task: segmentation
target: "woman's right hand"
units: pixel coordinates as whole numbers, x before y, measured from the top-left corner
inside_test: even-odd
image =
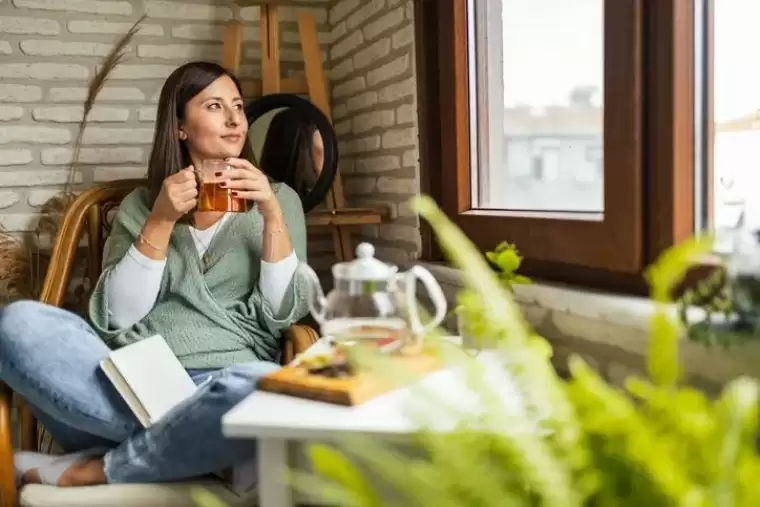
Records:
[[[152,214],[156,218],[165,221],[173,223],[177,221],[184,215],[197,206],[198,184],[193,166],[191,165],[166,178],[163,183],[160,191],[154,203],[152,210]]]

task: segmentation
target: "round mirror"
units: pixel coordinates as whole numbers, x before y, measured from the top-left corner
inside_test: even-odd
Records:
[[[249,136],[258,167],[273,180],[288,184],[300,195],[304,211],[308,212],[322,202],[330,188],[337,172],[338,146],[336,135],[328,118],[311,102],[297,95],[287,94],[273,94],[262,97],[247,104],[245,110],[249,125]]]

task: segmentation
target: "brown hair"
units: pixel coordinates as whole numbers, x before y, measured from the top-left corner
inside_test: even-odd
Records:
[[[270,123],[261,152],[260,169],[273,180],[286,184],[302,195],[308,190],[308,184],[317,178],[308,176],[318,176],[312,151],[314,133],[317,129],[315,124],[311,121],[297,108],[291,107],[276,114]]]
[[[225,76],[231,77],[242,97],[242,89],[239,81],[231,72],[216,63],[199,61],[185,64],[174,70],[163,85],[158,104],[154,138],[148,165],[147,177],[152,203],[157,197],[166,178],[191,164],[190,156],[184,142],[178,139],[178,134],[181,123],[184,119],[186,105],[194,97],[220,77]],[[254,154],[249,140],[247,138],[239,157],[255,162]]]

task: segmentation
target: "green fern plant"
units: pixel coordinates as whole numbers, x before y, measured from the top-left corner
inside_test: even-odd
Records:
[[[411,440],[421,452],[402,453],[383,442],[366,439],[345,442],[344,451],[328,445],[313,445],[308,449],[317,475],[296,475],[296,486],[339,507],[375,507],[385,504],[375,484],[359,471],[368,468],[400,496],[392,505],[430,507],[753,507],[760,504],[760,459],[755,444],[758,420],[758,385],[754,380],[739,378],[728,384],[716,400],[709,399],[702,391],[679,384],[678,344],[684,328],[670,313],[672,291],[694,259],[710,249],[710,238],[694,238],[663,253],[646,273],[655,310],[651,318],[647,368],[648,378],[630,377],[622,390],[610,385],[579,357],[571,357],[569,380],[559,378],[549,362],[546,341],[532,334],[511,294],[463,233],[427,197],[416,198],[414,208],[428,221],[452,263],[461,269],[466,288],[461,302],[476,332],[496,340],[504,365],[522,396],[521,411],[505,413],[491,386],[480,376],[479,362],[463,354],[455,356],[458,365],[466,368],[469,389],[484,402],[484,414],[462,414],[462,423],[453,431],[442,434],[422,428]],[[427,409],[427,421],[456,408],[439,399],[426,399],[420,392],[419,405]],[[395,376],[398,372],[384,364],[386,375]]]

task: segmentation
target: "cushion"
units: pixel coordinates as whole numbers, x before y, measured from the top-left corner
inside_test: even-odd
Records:
[[[245,507],[258,505],[254,493],[244,496],[237,495],[220,480],[206,479],[193,481],[161,484],[124,484],[71,488],[62,488],[45,485],[26,485],[20,490],[19,507],[199,507],[191,496],[193,489],[202,488],[214,495],[228,507]]]

